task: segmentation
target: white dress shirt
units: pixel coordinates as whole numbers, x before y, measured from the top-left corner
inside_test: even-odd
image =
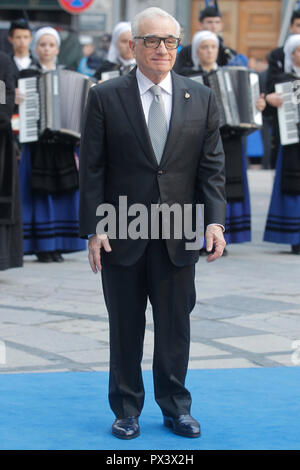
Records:
[[[19,71],[29,68],[29,67],[31,63],[31,58],[29,55],[21,58],[14,56],[14,60],[17,67]]]
[[[140,94],[143,109],[145,116],[146,123],[148,124],[149,109],[153,100],[153,95],[150,89],[155,84],[148,78],[137,68],[136,77]],[[172,82],[171,73],[169,72],[167,76],[159,84],[162,91],[162,96],[164,104],[165,112],[168,128],[169,128],[172,110]]]

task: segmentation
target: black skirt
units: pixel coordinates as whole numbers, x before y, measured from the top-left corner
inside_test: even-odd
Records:
[[[282,168],[282,194],[299,195],[300,193],[300,144],[292,144],[294,145],[283,146],[282,149],[283,153]]]
[[[50,135],[31,145],[32,167],[32,174],[31,185],[33,190],[49,194],[56,194],[64,192],[77,190],[79,186],[79,182],[78,171],[76,166],[74,148],[74,141],[66,139],[58,135]]]

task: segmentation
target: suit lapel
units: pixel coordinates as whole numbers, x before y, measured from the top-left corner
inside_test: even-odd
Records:
[[[126,76],[126,82],[124,87],[117,89],[123,106],[129,121],[143,150],[150,162],[156,166],[158,165],[152,146],[143,110],[136,78],[136,68]]]
[[[172,81],[173,85],[172,96],[172,111],[169,130],[168,136],[161,162],[160,166],[164,165],[169,158],[172,154],[172,150],[180,136],[181,131],[186,118],[187,106],[188,101],[190,96],[188,92],[188,89],[183,81],[180,76],[172,72]]]

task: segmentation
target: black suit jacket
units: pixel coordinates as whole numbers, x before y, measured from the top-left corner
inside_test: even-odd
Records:
[[[127,75],[107,81],[91,88],[86,108],[81,140],[80,167],[80,204],[79,217],[81,238],[94,233],[99,219],[96,215],[97,206],[102,203],[109,203],[118,209],[119,196],[127,196],[128,204],[141,203],[149,207],[159,200],[170,205],[174,203],[189,204],[203,203],[205,207],[205,224],[218,223],[224,225],[225,219],[225,196],[224,155],[219,130],[219,116],[215,98],[211,90],[189,79],[172,72],[173,88],[173,98],[172,113],[168,137],[160,165],[159,166],[153,151],[143,111],[136,78],[136,68]],[[108,257],[112,264],[131,265],[142,255],[148,241],[140,239],[136,240],[117,240],[111,240],[112,251]],[[169,239],[166,244],[171,261],[178,266],[193,264],[198,260],[199,251],[185,251],[185,240]]]

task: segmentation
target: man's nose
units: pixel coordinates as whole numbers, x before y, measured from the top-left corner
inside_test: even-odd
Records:
[[[162,41],[161,39],[160,44],[157,49],[158,54],[159,53],[163,53],[164,54],[168,52],[168,51],[165,44],[163,40]]]

